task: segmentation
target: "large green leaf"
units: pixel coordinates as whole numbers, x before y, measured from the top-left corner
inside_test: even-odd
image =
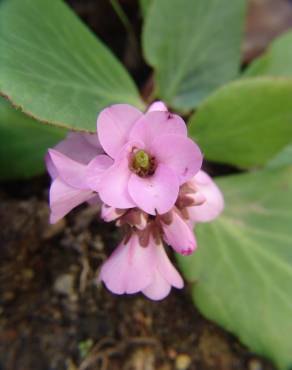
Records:
[[[292,142],[292,79],[270,78],[253,78],[240,80],[229,84],[218,90],[204,102],[190,120],[190,133],[197,140],[203,151],[206,159],[229,164],[244,168],[263,165],[285,146]]]
[[[139,0],[139,2],[140,8],[144,17],[146,17],[147,14],[150,6],[153,1],[154,0]]]
[[[274,41],[268,49],[266,53],[261,57],[252,62],[243,75],[246,77],[252,77],[261,75],[282,76],[292,76],[292,32],[290,31],[281,36]]]
[[[60,126],[94,131],[98,112],[107,105],[114,103],[129,103],[143,108],[135,86],[127,72],[106,47],[92,35],[88,29],[83,25],[69,8],[60,0],[3,0],[0,5],[0,91],[25,112],[42,121],[46,121]]]
[[[291,144],[287,146],[270,161],[268,162],[267,167],[272,168],[276,168],[282,166],[292,165],[292,144]]]
[[[199,224],[195,230],[197,235],[199,250],[190,257],[178,257],[181,268],[187,278],[192,284],[192,296],[203,314],[237,335],[251,349],[275,361],[281,369],[288,369],[292,364],[292,353],[291,349],[292,339],[292,291],[291,287],[292,275],[292,167],[276,170],[268,170],[255,173],[222,178],[218,182],[225,195],[226,207],[223,214],[215,221],[208,224]]]
[[[154,0],[147,14],[143,37],[143,43],[145,56],[150,65],[154,67],[156,75],[157,91],[158,96],[164,100],[171,106],[180,110],[187,111],[193,108],[214,89],[235,77],[238,73],[240,61],[240,45],[245,9],[246,0]]]
[[[47,125],[41,125],[36,121],[26,116],[22,113],[12,108],[9,103],[2,98],[0,102],[0,180],[6,180],[26,178],[40,174],[44,171],[44,156],[47,148],[54,146],[57,142],[63,139],[65,135],[66,130]]]

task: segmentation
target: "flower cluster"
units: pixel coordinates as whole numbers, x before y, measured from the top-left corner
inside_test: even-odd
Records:
[[[49,150],[46,159],[47,168],[52,178],[50,193],[51,223],[57,222],[76,206],[84,202],[101,202],[101,218],[107,222],[115,221],[117,226],[123,226],[126,230],[124,239],[102,266],[99,279],[104,282],[108,289],[117,294],[132,294],[140,291],[151,299],[158,300],[168,295],[172,286],[178,288],[183,288],[183,280],[170,261],[164,248],[163,240],[181,255],[189,255],[197,248],[196,240],[192,229],[196,223],[209,221],[217,217],[225,205],[221,192],[209,176],[201,170],[202,162],[202,155],[198,146],[188,138],[185,122],[177,115],[169,112],[163,102],[154,102],[145,114],[133,107],[125,104],[117,104],[104,109],[99,115],[97,121],[97,134],[71,133],[53,149]]]

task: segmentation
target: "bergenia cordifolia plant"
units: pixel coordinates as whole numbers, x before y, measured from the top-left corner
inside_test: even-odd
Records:
[[[101,268],[99,280],[103,281],[109,290],[117,294],[130,294],[141,292],[153,300],[160,300],[168,295],[172,287],[182,288],[184,284],[180,275],[170,261],[164,247],[164,242],[169,245],[177,252],[186,256],[194,252],[197,246],[193,230],[196,223],[210,221],[218,216],[224,208],[223,195],[210,177],[201,170],[203,157],[198,145],[187,137],[187,131],[185,123],[181,117],[168,111],[163,102],[154,102],[145,114],[130,105],[122,104],[113,105],[103,110],[99,115],[97,121],[97,134],[71,133],[53,149],[49,149],[46,162],[52,180],[50,191],[51,223],[55,223],[67,214],[71,209],[84,202],[101,202],[101,218],[106,222],[115,221],[117,226],[124,228],[125,234],[122,241]]]
[[[246,20],[247,9],[256,1],[238,0],[157,0],[137,1],[136,13],[127,21],[127,1],[110,1],[122,16],[122,24],[128,23],[127,31],[104,38],[112,41],[107,46],[81,22],[73,10],[75,1],[53,0],[1,0],[0,5],[0,94],[7,98],[17,110],[0,100],[0,158],[2,153],[0,179],[10,180],[42,174],[43,157],[48,147],[47,165],[52,181],[50,192],[51,222],[55,223],[81,203],[99,204],[102,220],[116,223],[122,237],[120,244],[99,270],[99,281],[116,294],[141,292],[153,299],[163,299],[172,287],[181,288],[184,283],[168,257],[174,257],[186,281],[193,301],[203,315],[235,334],[254,352],[272,359],[281,370],[292,369],[292,323],[291,319],[292,233],[292,160],[292,31],[288,32],[275,39],[260,58],[252,61],[247,57],[243,30],[251,25]],[[212,180],[202,169],[202,154],[224,196],[225,206],[221,193]],[[173,112],[182,112],[187,119],[188,135],[198,143],[200,148],[188,138],[185,122]],[[90,14],[90,25],[99,11],[99,1],[93,2],[97,11]],[[137,43],[128,42],[135,32]],[[207,223],[218,216],[224,206],[224,212],[213,222]],[[171,256],[169,245],[178,253]],[[147,110],[146,103],[157,99]],[[128,68],[134,73],[136,81],[131,77]]]

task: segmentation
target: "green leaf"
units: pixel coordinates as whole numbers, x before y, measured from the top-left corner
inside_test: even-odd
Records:
[[[268,162],[267,167],[270,168],[275,168],[283,166],[292,165],[292,144],[291,144],[287,146],[270,161]]]
[[[114,103],[127,103],[135,105],[143,109],[143,104],[140,99],[136,88],[128,73],[107,48],[83,25],[69,8],[60,0],[3,0],[1,4],[0,19],[1,28],[0,33],[0,92],[25,112],[39,120],[68,128],[95,131],[97,113],[104,107]]]
[[[12,108],[9,103],[2,98],[0,102],[0,180],[24,179],[41,174],[44,170],[44,156],[47,148],[52,147],[58,142],[64,138],[66,130],[47,125],[41,125],[36,121],[26,116],[22,113]]]
[[[268,78],[256,78],[252,79],[243,79],[229,84],[218,90],[204,102],[190,120],[190,133],[201,147],[206,159],[229,164],[244,168],[263,165],[283,148],[292,141],[292,79]]]
[[[147,14],[150,6],[152,4],[153,0],[139,0],[139,4],[144,18]]]
[[[273,41],[264,55],[251,63],[244,73],[242,77],[269,76],[292,76],[292,32],[288,31]],[[288,145],[270,161],[268,163],[268,168],[274,168],[287,165],[292,164],[292,145]]]
[[[251,77],[264,75],[279,76],[292,76],[292,33],[291,31],[284,34],[275,40],[270,46],[265,54],[261,57],[252,62],[245,72],[243,76],[246,77]]]
[[[222,178],[217,182],[225,195],[226,207],[222,216],[208,224],[198,224],[195,230],[197,236],[199,248],[191,257],[178,257],[181,268],[186,277],[192,284],[192,297],[202,313],[239,337],[241,341],[254,351],[271,359],[282,369],[288,369],[292,364],[292,322],[291,318],[292,306],[292,291],[291,287],[292,271],[292,195],[292,166],[276,170],[269,170],[253,173]]]
[[[239,71],[240,59],[240,46],[245,10],[246,0],[179,0],[154,0],[147,15],[143,36],[143,44],[145,56],[149,64],[153,66],[155,70],[158,96],[174,108],[185,111],[192,109],[213,90],[222,84],[236,77]]]

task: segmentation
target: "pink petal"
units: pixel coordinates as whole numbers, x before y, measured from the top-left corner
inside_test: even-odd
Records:
[[[139,208],[148,213],[154,215],[157,213],[161,214],[168,212],[174,205],[178,196],[179,186],[178,178],[171,169],[162,164],[157,167],[153,176],[144,178],[140,177],[135,174],[131,175],[128,186],[130,196]]]
[[[172,264],[168,257],[162,244],[156,248],[156,250],[157,268],[160,273],[166,280],[169,284],[179,289],[183,288],[184,284],[183,280],[178,272]]]
[[[122,216],[124,214],[121,211],[113,207],[108,206],[104,204],[103,203],[101,210],[101,217],[104,221],[109,222],[113,221]]]
[[[104,203],[110,206],[117,208],[122,208],[122,209],[135,207],[135,203],[130,196],[128,190],[128,183],[132,173],[130,172],[128,162],[128,158],[126,157],[122,159],[115,162],[109,169],[105,171],[98,185],[100,197]]]
[[[162,226],[164,235],[164,239],[169,245],[173,247],[175,251],[183,255],[189,255],[195,250],[197,246],[194,234],[187,223],[183,219],[177,211],[172,211],[172,222],[169,224],[164,223],[161,219]]]
[[[196,205],[201,205],[206,202],[206,198],[204,194],[202,192],[198,191],[196,193],[192,194],[192,198],[193,198]]]
[[[224,207],[224,200],[223,195],[220,190],[210,176],[206,173],[200,170],[193,178],[190,182],[194,187],[198,191],[203,194],[206,200],[202,205],[194,206],[188,208],[188,212],[191,220],[195,222],[207,222],[212,220],[219,216],[219,214],[223,211]]]
[[[137,120],[144,115],[137,109],[127,104],[117,104],[109,107],[103,110],[99,115],[97,121],[97,131],[100,142],[106,153],[115,158],[119,152],[128,140],[128,135],[134,124]]]
[[[135,123],[129,135],[132,140],[142,141],[146,147],[150,146],[154,139],[162,135],[170,134],[174,134],[178,135],[187,136],[187,131],[185,123],[182,118],[175,114],[169,112],[159,111],[154,111],[147,113]]]
[[[113,165],[113,159],[106,155],[99,155],[94,158],[87,166],[86,171],[86,182],[91,189],[98,192],[99,184],[103,174],[109,167]]]
[[[130,294],[138,292],[144,289],[152,282],[154,271],[153,261],[154,253],[154,249],[149,245],[146,247],[142,247],[139,243],[138,236],[134,233],[126,243],[122,242],[116,249],[106,262],[102,266],[100,274],[100,278],[111,292],[118,294],[123,294],[125,293]]]
[[[163,111],[167,112],[168,110],[166,105],[161,101],[156,101],[152,103],[149,107],[147,111],[148,114],[148,112],[157,111]]]
[[[94,157],[103,152],[103,150],[98,140],[97,134],[70,132],[67,136],[67,138],[56,145],[54,149],[58,151],[72,159],[78,162],[85,164],[89,163]]]
[[[51,223],[55,223],[65,216],[69,212],[74,208],[80,204],[88,200],[95,195],[93,192],[88,190],[82,190],[74,188],[70,186],[65,183],[58,177],[53,181],[51,185],[49,194],[51,211],[50,220]]]
[[[86,166],[80,163],[73,160],[59,152],[50,148],[48,152],[52,162],[55,167],[59,177],[66,183],[71,186],[80,189],[88,189],[86,182]]]
[[[170,292],[171,288],[171,286],[160,273],[156,270],[154,274],[153,280],[151,284],[149,285],[142,291],[144,295],[151,299],[156,301],[164,299]]]
[[[86,141],[92,146],[97,149],[98,153],[99,154],[105,153],[100,143],[98,138],[97,133],[92,134],[90,133],[81,133]],[[74,133],[77,134],[79,133]]]
[[[180,275],[174,267],[170,261],[161,242],[159,245],[155,245],[155,256],[153,260],[153,264],[155,264],[155,273],[153,276],[152,282],[143,290],[143,294],[150,298],[154,300],[160,300],[166,297],[169,293],[172,286],[181,289],[184,285],[183,281]]]
[[[46,168],[52,180],[53,180],[58,177],[58,171],[52,161],[50,156],[48,152],[47,152],[45,156],[45,162]]]
[[[195,175],[201,168],[203,159],[202,154],[198,146],[190,139],[186,137],[180,135],[168,134],[156,138],[151,146],[151,153],[156,159],[158,163],[162,163],[173,170],[176,173],[180,180],[180,184],[184,183]]]
[[[71,159],[82,164],[86,164],[90,162],[90,160],[103,151],[98,141],[97,135],[95,134],[69,132],[66,138],[55,146],[54,149],[59,152]],[[46,166],[49,173],[52,179],[55,179],[58,175],[58,171],[52,161],[50,155],[47,154],[45,158]]]

